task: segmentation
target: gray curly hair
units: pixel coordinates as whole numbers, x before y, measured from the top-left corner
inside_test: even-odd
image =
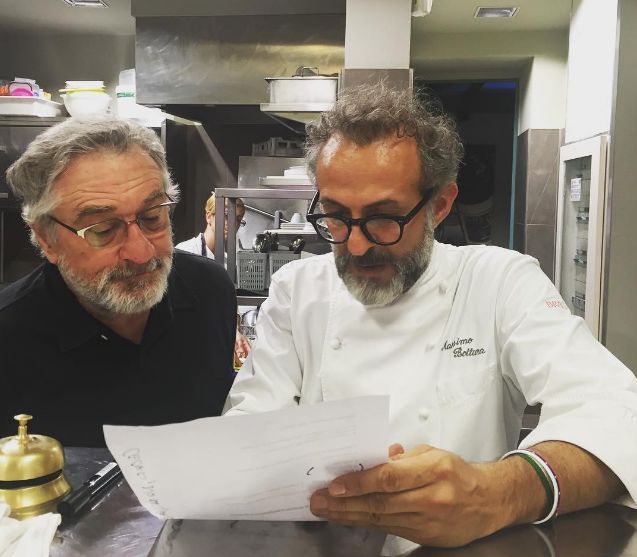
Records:
[[[101,150],[122,153],[136,147],[140,148],[152,158],[161,172],[164,190],[174,201],[179,198],[179,187],[171,181],[166,161],[164,148],[155,132],[133,121],[107,118],[91,120],[80,120],[71,118],[48,129],[33,140],[19,159],[10,166],[6,174],[9,186],[22,203],[22,217],[29,226],[40,225],[45,231],[50,223],[44,217],[54,209],[59,201],[52,189],[53,183],[65,170],[74,157]],[[30,239],[35,246],[39,247],[32,230]]]
[[[331,136],[337,133],[363,147],[390,134],[415,138],[420,155],[421,167],[421,189],[438,188],[456,180],[459,166],[464,152],[454,121],[444,113],[438,103],[423,93],[414,94],[410,91],[396,91],[382,82],[372,85],[364,85],[349,89],[339,97],[332,109],[322,114],[318,120],[306,124],[305,154],[309,172],[314,179],[319,155],[323,147]]]

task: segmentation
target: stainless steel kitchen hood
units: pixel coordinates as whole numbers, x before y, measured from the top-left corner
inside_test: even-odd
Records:
[[[278,118],[283,118],[306,124],[311,121],[317,119],[320,113],[328,110],[332,107],[333,103],[292,103],[288,104],[282,103],[261,103],[260,106],[261,111],[272,115]]]
[[[228,104],[238,105],[267,103],[269,99],[265,76],[292,76],[299,66],[318,66],[322,73],[338,73],[344,64],[345,14],[276,14],[271,15],[236,15],[210,16],[136,17],[136,61],[138,102],[146,104],[201,104],[205,105]]]

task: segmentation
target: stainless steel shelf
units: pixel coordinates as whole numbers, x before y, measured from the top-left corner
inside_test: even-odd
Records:
[[[304,199],[311,200],[316,193],[316,189],[289,189],[249,188],[216,188],[215,193],[217,198],[221,197],[235,200],[239,198],[274,199]]]
[[[216,188],[215,193],[218,205],[216,206],[225,207],[225,199],[228,199],[228,222],[236,222],[236,199],[300,199],[311,200],[317,192],[313,189],[277,189],[255,188]],[[216,211],[215,216],[215,260],[224,261],[224,211]],[[236,286],[236,254],[234,250],[228,250],[227,257],[227,271]],[[236,230],[232,227],[228,227],[227,245],[232,246],[236,245]]]
[[[53,125],[66,120],[67,116],[44,117],[40,117],[28,115],[23,116],[15,115],[0,115],[0,126],[42,126],[44,127]]]
[[[320,113],[331,109],[334,103],[332,102],[320,103],[322,102],[315,103],[260,103],[260,109],[262,112],[285,113]]]
[[[288,229],[269,229],[263,231],[266,232],[275,233],[281,236],[301,235],[301,236],[305,235],[312,236],[317,236],[315,229],[310,230],[306,230],[300,229],[302,230]]]
[[[255,306],[260,306],[267,298],[267,296],[237,296],[237,301],[238,305]]]
[[[309,177],[301,177],[292,175],[290,176],[267,176],[259,178],[259,186],[274,187],[285,189],[308,189],[315,190],[315,188]]]

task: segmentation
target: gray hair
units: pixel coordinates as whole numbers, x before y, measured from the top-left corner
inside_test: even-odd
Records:
[[[419,152],[421,164],[421,189],[438,188],[456,180],[460,162],[463,156],[463,148],[453,120],[442,112],[441,105],[423,93],[414,94],[410,91],[396,91],[382,82],[372,85],[363,85],[349,89],[339,97],[332,109],[322,114],[318,120],[306,125],[305,155],[310,174],[314,179],[318,158],[323,147],[330,137],[337,134],[361,146],[365,146],[375,141],[394,134],[398,137],[414,137]]]
[[[133,121],[110,119],[80,120],[71,118],[48,129],[33,140],[19,159],[10,166],[6,174],[8,183],[15,195],[22,201],[22,217],[28,225],[43,224],[43,218],[57,206],[58,200],[51,190],[53,184],[75,157],[102,150],[123,153],[137,146],[150,156],[157,165],[161,173],[164,190],[174,201],[179,198],[179,187],[171,181],[166,161],[164,148],[155,132]],[[32,232],[31,241],[39,247]]]

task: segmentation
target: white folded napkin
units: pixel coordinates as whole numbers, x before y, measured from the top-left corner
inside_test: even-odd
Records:
[[[9,517],[11,509],[4,503],[0,502],[0,557],[48,557],[50,545],[62,517],[56,513],[48,513],[20,521]]]

